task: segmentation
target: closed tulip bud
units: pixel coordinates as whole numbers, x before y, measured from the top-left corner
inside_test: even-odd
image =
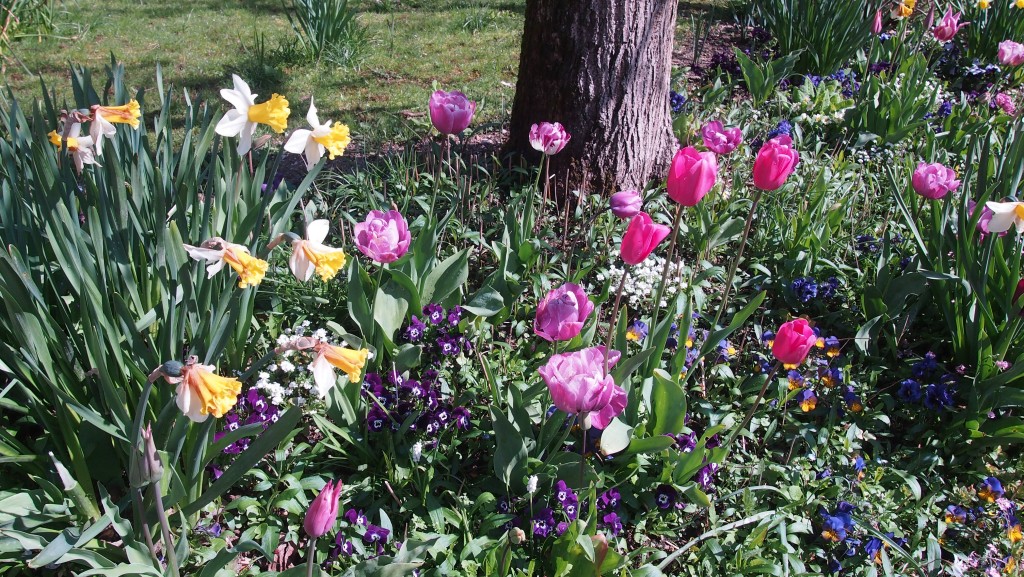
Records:
[[[622,218],[631,218],[640,212],[642,205],[642,199],[639,193],[634,190],[619,191],[610,197],[610,208],[615,217]]]
[[[1019,280],[1014,292],[1012,299],[1012,303],[1017,306],[1022,306],[1024,303],[1020,303],[1021,297],[1024,296],[1024,279]],[[1022,308],[1018,313],[1019,316],[1024,316],[1024,308]]]
[[[912,178],[912,188],[921,196],[934,200],[943,198],[949,192],[958,188],[961,183],[956,177],[955,171],[939,163],[928,164],[920,162],[914,172]]]
[[[879,35],[884,31],[883,24],[883,17],[882,12],[879,8],[875,14],[874,19],[871,30],[874,35]]]
[[[817,341],[817,337],[806,319],[798,318],[782,324],[776,333],[772,346],[772,353],[778,360],[786,365],[796,366],[802,363]]]
[[[313,501],[307,511],[303,524],[304,530],[310,537],[317,538],[327,533],[334,525],[337,519],[339,506],[339,500],[342,487],[342,482],[329,481]]]
[[[937,25],[932,30],[934,37],[939,41],[944,43],[950,41],[960,29],[969,24],[968,22],[960,23],[961,13],[952,14],[952,8],[948,8]]]
[[[548,156],[556,154],[562,150],[570,140],[571,136],[561,124],[557,122],[553,123],[544,122],[532,125],[529,134],[529,139],[532,147],[536,150]]]
[[[718,166],[714,152],[700,152],[692,147],[686,147],[677,152],[671,164],[667,181],[667,191],[670,198],[684,206],[696,206],[716,182]]]
[[[657,245],[665,239],[671,231],[670,227],[654,223],[647,213],[641,212],[632,218],[622,239],[620,250],[621,257],[627,264],[634,265],[638,264],[647,258]]]
[[[1006,40],[999,43],[997,56],[1000,63],[1009,66],[1018,66],[1024,63],[1024,45],[1010,40]]]
[[[587,318],[595,307],[582,288],[572,283],[565,283],[558,288],[549,292],[538,306],[534,326],[535,333],[549,342],[570,340],[579,334]]]
[[[458,134],[465,130],[470,123],[475,112],[476,103],[470,100],[460,91],[447,92],[438,90],[431,95],[428,105],[431,122],[440,133],[445,135]]]
[[[799,161],[799,153],[793,149],[791,136],[782,135],[771,139],[763,145],[756,156],[753,168],[753,180],[754,186],[763,190],[770,191],[780,188],[794,170]]]

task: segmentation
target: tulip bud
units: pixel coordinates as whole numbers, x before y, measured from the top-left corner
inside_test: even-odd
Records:
[[[677,152],[671,164],[667,182],[667,191],[670,198],[684,206],[695,207],[707,193],[716,184],[718,165],[714,152],[700,152],[692,147],[686,147]]]
[[[475,112],[476,103],[468,99],[463,93],[458,91],[446,92],[438,90],[431,95],[428,105],[431,122],[440,133],[445,135],[458,134],[465,130],[470,123]]]
[[[628,264],[634,265],[638,264],[647,258],[657,245],[667,237],[671,231],[670,227],[654,223],[647,213],[641,212],[632,218],[622,239],[620,250],[620,254],[623,260]]]
[[[753,185],[763,190],[770,191],[780,188],[795,168],[799,161],[799,155],[792,147],[792,141],[791,137],[783,135],[771,139],[762,146],[758,153],[753,166]]]
[[[136,455],[136,459],[132,463],[132,467],[129,473],[130,484],[134,488],[140,488],[159,481],[163,475],[164,469],[153,440],[151,424],[141,429],[142,447],[141,453]]]
[[[342,482],[329,481],[313,501],[307,511],[303,524],[304,529],[310,537],[317,538],[327,533],[334,525],[337,519],[339,500],[342,487]]]
[[[510,543],[513,545],[518,545],[526,541],[526,535],[522,528],[515,527],[510,529],[508,533]]]
[[[634,190],[619,191],[610,197],[610,208],[615,217],[622,218],[631,218],[640,212],[642,205],[642,199],[639,193]]]
[[[874,19],[871,30],[874,35],[879,35],[884,31],[883,24],[883,19],[882,12],[879,8],[875,14]]]

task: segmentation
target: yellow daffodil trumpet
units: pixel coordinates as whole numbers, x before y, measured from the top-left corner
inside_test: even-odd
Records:
[[[238,379],[216,375],[214,366],[199,364],[197,358],[193,356],[184,364],[174,361],[166,363],[152,372],[149,379],[153,381],[161,377],[170,384],[176,384],[176,403],[180,410],[193,422],[203,422],[211,415],[215,418],[220,418],[234,406],[241,391],[241,383]]]
[[[186,251],[194,259],[208,261],[207,269],[208,277],[211,277],[218,272],[227,264],[239,275],[239,288],[258,285],[265,276],[268,266],[267,262],[250,255],[249,249],[241,245],[228,242],[218,237],[214,237],[205,241],[198,247],[187,244],[183,245]]]

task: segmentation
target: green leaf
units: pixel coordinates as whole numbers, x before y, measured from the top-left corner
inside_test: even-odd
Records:
[[[496,438],[496,449],[494,457],[494,470],[498,477],[507,485],[511,484],[513,471],[527,458],[528,454],[525,441],[520,433],[512,424],[506,415],[492,406],[490,411]]]
[[[650,398],[652,420],[651,429],[651,435],[676,434],[681,432],[685,424],[687,405],[686,396],[681,386],[668,373],[661,369],[655,369],[654,374],[654,380]]]
[[[405,288],[394,282],[389,282],[377,290],[373,306],[374,319],[382,331],[387,342],[393,342],[395,333],[400,329],[404,322],[408,311],[410,296]]]
[[[440,263],[427,274],[420,291],[421,302],[438,303],[445,299],[448,295],[457,290],[467,281],[469,272],[468,261],[469,247],[451,256]]]

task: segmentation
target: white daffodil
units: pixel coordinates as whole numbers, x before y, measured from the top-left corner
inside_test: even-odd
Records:
[[[258,123],[266,124],[280,134],[286,129],[289,111],[287,98],[274,93],[269,101],[255,105],[256,94],[252,93],[247,83],[236,75],[232,75],[234,89],[221,89],[221,96],[235,107],[228,111],[221,119],[215,128],[216,133],[228,137],[241,136],[237,150],[240,155],[246,154],[251,148],[253,135]]]
[[[48,135],[49,141],[60,150],[63,141],[69,154],[71,155],[77,172],[81,173],[85,164],[99,165],[95,160],[94,141],[91,136],[80,136],[81,130],[81,124],[76,122],[69,129],[66,137],[59,136],[56,131],[51,131]]]
[[[342,249],[329,247],[322,244],[327,235],[329,228],[329,220],[320,219],[312,222],[307,226],[306,239],[297,239],[292,242],[293,251],[289,261],[290,268],[296,278],[304,282],[309,280],[315,271],[324,281],[331,280],[345,264],[346,256]]]
[[[994,213],[988,224],[988,231],[994,233],[1001,233],[1007,231],[1011,226],[1015,226],[1018,234],[1024,233],[1024,202],[987,202],[986,207]]]
[[[141,112],[139,103],[132,98],[127,104],[112,107],[97,105],[92,105],[91,110],[93,115],[90,127],[90,134],[95,144],[96,156],[101,156],[104,137],[111,137],[117,132],[114,124],[119,123],[129,124],[133,128],[138,129]]]
[[[230,243],[219,238],[211,238],[204,242],[198,247],[186,244],[182,245],[193,259],[208,261],[207,269],[208,277],[211,277],[218,272],[227,264],[239,274],[239,288],[258,285],[262,280],[268,268],[268,263],[249,254],[249,249],[239,244]]]
[[[303,154],[307,169],[312,169],[322,157],[326,151],[331,161],[342,154],[350,142],[350,131],[347,125],[339,123],[333,124],[329,119],[325,124],[320,124],[316,108],[312,100],[306,118],[312,129],[299,129],[293,132],[284,147],[286,151],[296,154]]]

